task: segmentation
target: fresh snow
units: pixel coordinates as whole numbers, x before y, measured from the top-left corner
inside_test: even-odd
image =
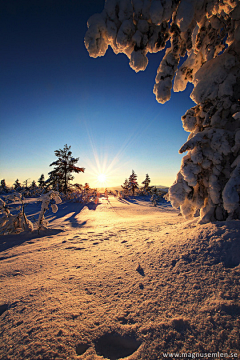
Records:
[[[0,299],[1,341],[0,358],[5,360],[38,359],[86,359],[90,360],[105,359],[154,360],[163,358],[163,353],[171,352],[188,353],[237,353],[240,346],[239,334],[240,316],[239,292],[240,252],[240,221],[215,222],[202,225],[197,224],[197,219],[186,220],[165,201],[154,208],[146,196],[119,200],[110,195],[108,199],[101,197],[99,205],[62,202],[57,213],[44,214],[51,225],[46,230],[21,233],[17,235],[0,236],[1,262],[1,286]],[[29,199],[26,208],[27,216],[39,214],[41,203]]]

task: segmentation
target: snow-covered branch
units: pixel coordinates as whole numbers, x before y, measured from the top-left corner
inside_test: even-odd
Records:
[[[58,206],[56,206],[62,202],[58,192],[52,190],[47,193],[41,196],[42,203],[37,225],[38,230],[43,230],[47,228],[48,223],[44,216],[45,212],[49,209],[49,205],[52,199],[53,201],[54,199],[54,203],[51,203],[51,208],[53,213],[56,213],[58,210]]]
[[[189,82],[195,86],[190,97],[197,105],[187,111],[182,120],[184,129],[190,133],[187,142],[180,148],[180,153],[189,152],[184,157],[175,182],[169,190],[169,199],[174,207],[180,207],[181,213],[189,218],[200,212],[201,222],[231,218],[240,219],[239,192],[239,182],[240,127],[240,1],[234,0],[106,0],[104,9],[101,14],[93,15],[88,22],[88,30],[85,37],[85,45],[91,57],[103,56],[110,45],[116,54],[123,53],[129,58],[130,67],[137,72],[145,70],[148,63],[147,53],[157,53],[165,48],[165,54],[158,68],[153,91],[158,102],[163,104],[170,99],[172,86],[174,91],[183,91]],[[181,58],[185,58],[183,63],[179,66]]]

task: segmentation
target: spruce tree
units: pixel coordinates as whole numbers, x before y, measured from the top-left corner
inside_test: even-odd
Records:
[[[129,189],[129,184],[128,179],[125,179],[125,181],[123,185],[121,185],[121,186],[123,190],[124,195],[126,195],[127,197]]]
[[[75,164],[78,162],[79,158],[76,158],[72,157],[72,153],[70,150],[71,146],[67,146],[67,144],[66,144],[63,149],[55,150],[55,154],[58,159],[49,165],[51,166],[55,166],[54,171],[53,169],[50,173],[49,171],[50,178],[55,181],[54,182],[58,184],[59,190],[60,192],[60,187],[64,192],[66,194],[69,188],[69,182],[75,178],[72,175],[73,172],[77,173],[82,172],[84,172],[84,168],[77,167]]]
[[[23,183],[25,190],[29,190],[28,181],[30,179],[26,179]]]
[[[31,184],[30,188],[33,189],[37,187],[35,180],[33,180]]]
[[[146,193],[149,189],[149,185],[151,181],[149,176],[150,175],[146,174],[146,176],[145,180],[141,183],[144,184],[144,190]]]
[[[43,188],[45,184],[44,175],[45,174],[41,174],[40,178],[38,179],[38,183],[40,188]]]
[[[129,178],[129,188],[132,192],[133,196],[135,195],[135,190],[138,189],[137,176],[134,171],[133,169],[132,172],[132,173]]]
[[[49,173],[49,178],[45,181],[46,189],[48,192],[50,189],[61,192],[63,191],[63,184],[62,177],[60,177],[57,173],[56,175],[53,171]]]
[[[21,184],[18,179],[17,179],[13,185],[14,189],[15,190],[19,190],[21,188]]]
[[[6,192],[8,192],[8,189],[6,185],[5,179],[4,179],[2,180],[1,181],[1,188],[0,186],[1,190],[1,191]]]

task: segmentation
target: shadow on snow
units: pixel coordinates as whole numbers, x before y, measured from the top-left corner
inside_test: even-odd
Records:
[[[38,230],[35,230],[31,232],[25,232],[25,231],[18,234],[14,234],[2,235],[0,237],[0,252],[2,252],[11,248],[22,245],[24,243],[29,241],[33,239],[36,239],[48,236],[56,235],[65,230],[59,229],[47,229],[45,230],[41,230],[38,234]],[[6,257],[0,257],[0,261],[1,260]]]
[[[0,252],[10,249],[14,247],[19,246],[26,242],[43,237],[48,236],[56,235],[66,230],[60,228],[59,230],[57,222],[55,229],[55,224],[51,224],[59,219],[61,223],[64,216],[68,222],[70,222],[71,226],[80,228],[86,225],[86,221],[81,222],[76,218],[86,206],[89,210],[96,210],[98,205],[93,202],[90,202],[86,204],[66,202],[58,205],[58,212],[54,214],[49,210],[45,212],[45,217],[48,221],[50,227],[44,230],[33,230],[32,232],[28,232],[24,231],[18,234],[14,234],[0,235]],[[25,212],[29,220],[35,222],[35,227],[39,213],[41,204],[36,202],[33,204],[27,204]],[[1,260],[6,257],[0,257],[0,261]],[[69,216],[67,215],[72,214]]]

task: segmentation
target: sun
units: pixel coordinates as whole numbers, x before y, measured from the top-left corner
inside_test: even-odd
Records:
[[[106,182],[106,175],[104,174],[99,174],[98,176],[98,180],[101,184],[102,183]]]

